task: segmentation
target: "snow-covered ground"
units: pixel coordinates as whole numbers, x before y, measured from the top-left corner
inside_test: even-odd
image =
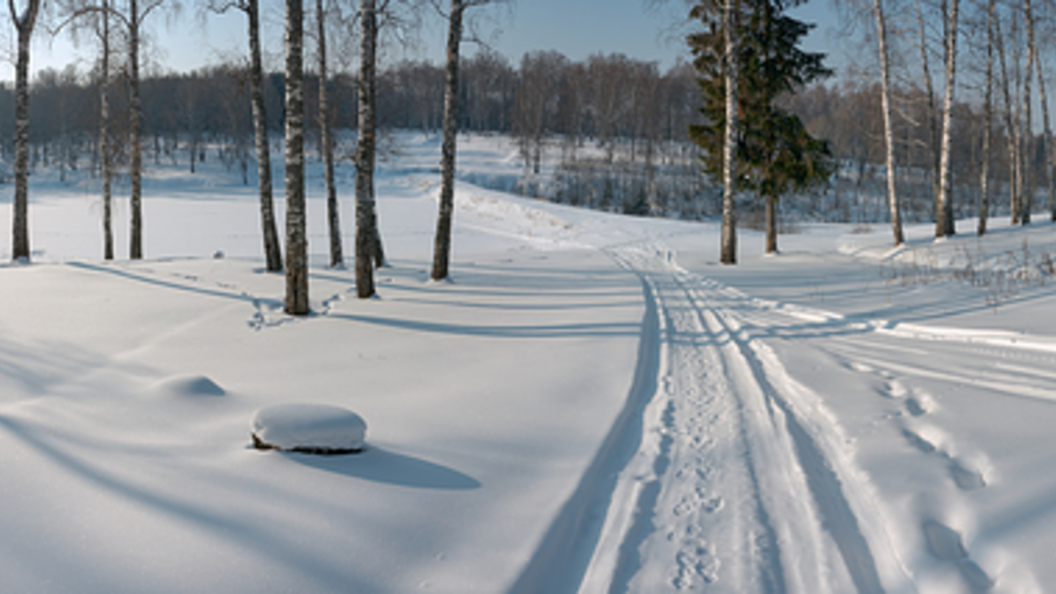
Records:
[[[928,227],[909,228],[909,246],[891,251],[888,229],[821,225],[781,238],[782,254],[763,258],[761,235],[742,230],[739,266],[719,266],[717,225],[632,218],[566,208],[462,184],[458,187],[452,282],[428,282],[437,189],[437,139],[405,134],[379,176],[379,223],[392,266],[378,272],[378,299],[356,300],[351,271],[327,269],[322,183],[316,175],[309,186],[313,316],[298,320],[282,314],[283,276],[263,273],[255,191],[212,160],[193,175],[181,168],[153,166],[145,188],[146,261],[103,263],[97,193],[90,179],[63,185],[44,169],[32,178],[32,264],[0,266],[0,591],[5,592],[798,592],[1042,592],[1056,589],[1056,294],[1053,289],[1056,228],[1047,221],[1018,229],[997,220],[982,241],[963,220],[957,237],[936,244]],[[332,405],[358,412],[370,427],[363,454],[326,457],[252,449],[250,431],[255,412],[283,403]],[[517,150],[501,137],[465,137],[459,159],[466,172],[516,175]],[[341,173],[345,245],[351,247],[352,194],[347,163]],[[119,205],[118,254],[125,254],[127,206]],[[0,208],[0,228],[9,229],[10,208]]]

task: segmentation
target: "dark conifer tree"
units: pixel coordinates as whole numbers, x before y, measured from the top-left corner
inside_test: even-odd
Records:
[[[737,46],[737,66],[736,184],[738,189],[753,192],[766,201],[767,253],[777,251],[775,210],[777,198],[791,190],[800,190],[828,180],[832,173],[827,142],[813,138],[806,130],[799,118],[778,106],[775,101],[783,94],[792,93],[809,83],[833,73],[823,65],[824,54],[805,52],[797,46],[812,27],[782,13],[789,6],[777,0],[743,0],[735,27]],[[690,36],[689,42],[696,58],[694,63],[699,75],[698,82],[703,92],[705,124],[690,126],[690,136],[702,149],[703,170],[715,180],[721,180],[723,173],[723,148],[726,120],[726,84],[722,61],[724,46],[723,21],[712,20],[707,31]]]

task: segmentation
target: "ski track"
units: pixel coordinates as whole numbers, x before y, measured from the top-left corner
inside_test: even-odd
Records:
[[[906,574],[892,549],[862,474],[840,450],[845,440],[818,397],[788,375],[774,353],[743,330],[738,309],[747,303],[745,298],[678,269],[668,249],[658,243],[612,249],[610,253],[621,266],[638,274],[659,320],[658,345],[661,369],[653,398],[642,414],[639,450],[621,472],[591,561],[577,589],[581,592],[670,592],[693,591],[752,593],[884,592],[883,575],[895,584]]]
[[[757,299],[677,267],[672,252],[656,241],[608,248],[611,258],[641,279],[651,331],[644,333],[639,356],[649,358],[655,385],[632,388],[628,412],[607,442],[622,441],[603,448],[591,468],[607,470],[602,478],[587,476],[549,533],[566,536],[560,546],[578,567],[569,572],[567,559],[547,553],[556,543],[545,542],[518,585],[545,583],[527,576],[549,574],[548,591],[615,594],[696,591],[742,593],[844,593],[916,592],[934,582],[934,569],[910,567],[904,560],[922,553],[950,568],[957,587],[973,592],[991,591],[997,580],[974,560],[962,526],[939,514],[919,514],[917,546],[894,538],[904,532],[880,502],[868,475],[855,464],[853,444],[819,395],[791,376],[766,340],[826,337],[809,347],[860,374],[873,375],[878,398],[889,399],[901,411],[888,418],[911,446],[948,472],[938,495],[953,503],[989,486],[991,471],[986,454],[951,437],[934,418],[940,405],[929,392],[914,383],[917,378],[959,381],[957,371],[906,363],[903,354],[915,344],[947,341],[952,352],[1006,361],[972,382],[975,387],[1002,387],[1001,395],[1054,401],[1046,392],[1047,374],[1036,373],[1037,384],[1023,381],[1020,363],[1056,359],[1043,339],[1018,341],[1001,334],[950,329],[902,328],[896,323],[852,320],[836,314]]]

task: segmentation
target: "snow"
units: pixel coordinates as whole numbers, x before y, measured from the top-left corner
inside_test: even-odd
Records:
[[[325,207],[317,162],[309,189],[312,316],[297,319],[282,313],[284,277],[263,272],[255,191],[210,158],[195,175],[165,162],[151,166],[145,186],[146,261],[102,262],[98,190],[82,171],[68,185],[44,168],[31,177],[33,263],[0,265],[0,569],[4,592],[802,592],[1044,592],[1056,583],[1056,431],[1056,294],[1049,262],[1056,251],[1056,226],[1045,222],[1018,229],[996,219],[984,239],[973,236],[974,221],[959,221],[957,237],[935,243],[930,226],[908,227],[908,245],[892,251],[888,229],[802,224],[798,234],[782,236],[780,256],[764,257],[762,234],[741,230],[740,265],[718,265],[718,224],[624,217],[563,207],[460,183],[457,188],[452,280],[428,282],[438,188],[436,138],[406,133],[378,175],[378,217],[391,266],[377,272],[378,299],[357,300],[352,271],[327,269]],[[325,457],[261,451],[251,447],[254,414],[288,421],[319,410],[353,411],[370,422],[371,438],[360,455]],[[467,174],[505,179],[519,172],[513,144],[501,137],[466,136],[458,162]],[[338,170],[346,247],[353,244],[351,166]],[[117,251],[125,254],[127,203],[118,202]],[[9,226],[10,209],[0,209],[0,226]]]
[[[361,451],[364,447],[367,425],[362,417],[351,411],[338,406],[300,403],[273,405],[259,410],[254,414],[251,425],[254,445],[260,449],[273,449],[311,453],[353,453]]]

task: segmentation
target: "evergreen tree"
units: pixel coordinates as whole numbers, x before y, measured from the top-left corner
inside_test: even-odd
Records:
[[[827,142],[813,138],[798,118],[776,104],[779,97],[833,72],[822,64],[824,54],[805,52],[797,46],[812,26],[781,13],[788,6],[776,0],[743,0],[735,24],[737,75],[736,170],[734,179],[738,189],[753,192],[766,201],[767,223],[767,253],[777,251],[775,210],[777,198],[791,191],[799,191],[827,181],[833,173]],[[703,150],[702,159],[704,171],[715,180],[721,180],[723,173],[723,146],[726,122],[726,82],[723,64],[725,37],[723,21],[711,17],[708,11],[699,10],[693,13],[705,22],[707,30],[689,37],[704,103],[701,109],[707,123],[690,126],[690,136]]]

